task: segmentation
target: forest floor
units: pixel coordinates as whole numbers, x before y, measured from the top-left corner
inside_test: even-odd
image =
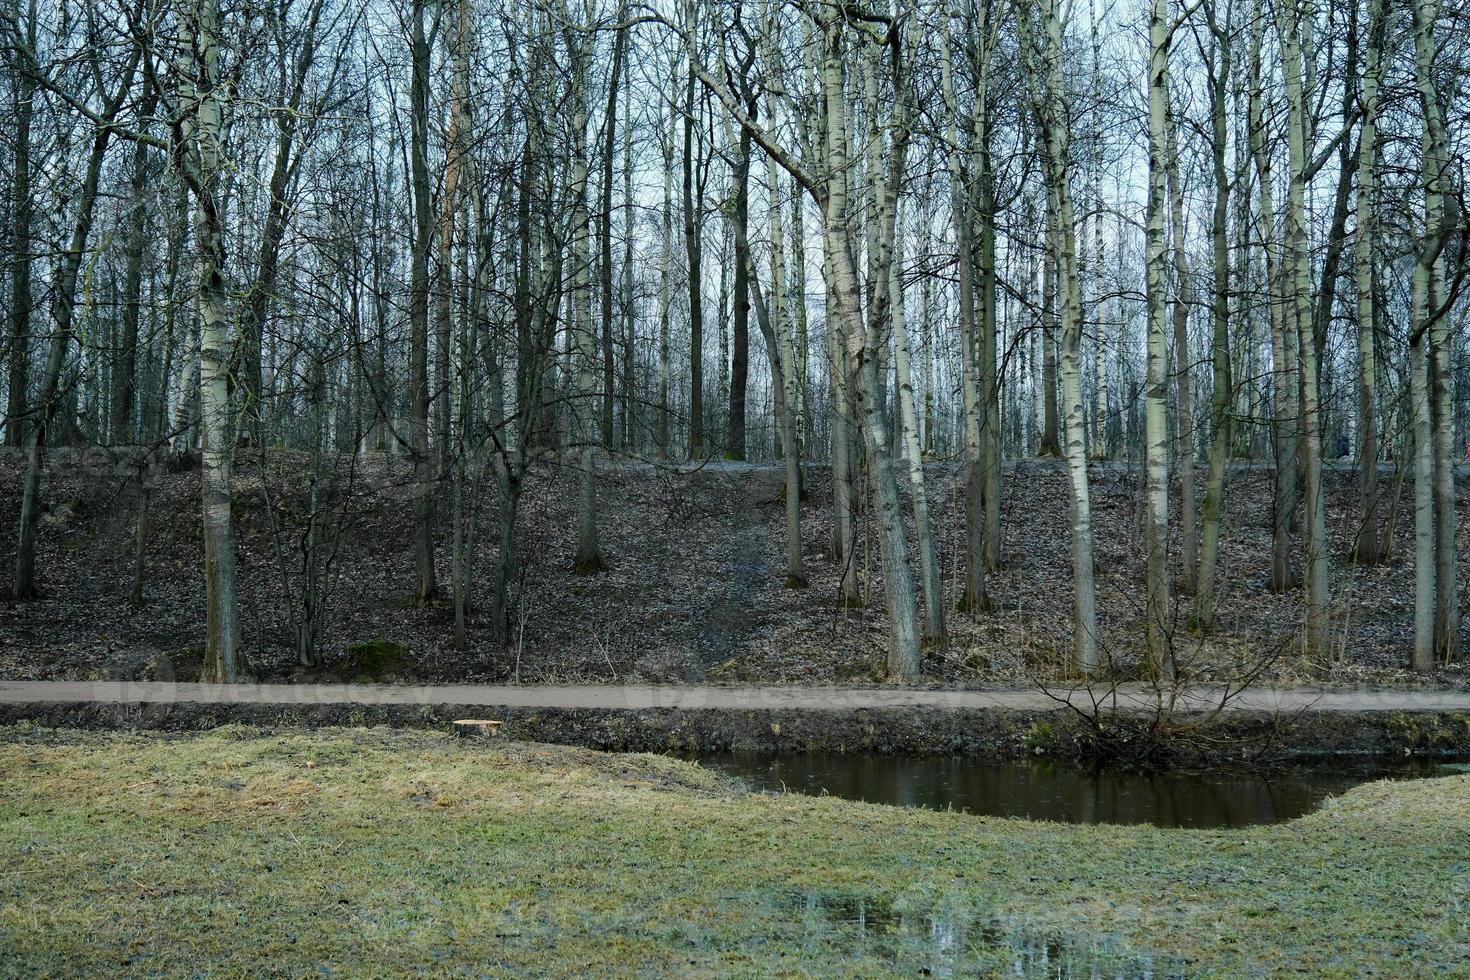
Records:
[[[574,576],[575,472],[545,464],[530,475],[521,504],[520,565],[512,587],[513,642],[504,649],[492,640],[483,602],[496,558],[495,501],[487,488],[478,506],[468,650],[453,649],[453,614],[446,601],[419,608],[412,603],[412,500],[407,462],[373,453],[324,477],[319,486],[326,516],[319,535],[331,557],[323,598],[321,663],[306,671],[293,662],[293,598],[301,594],[299,546],[310,499],[307,466],[300,456],[272,452],[267,461],[243,456],[236,467],[242,640],[252,678],[267,681],[388,680],[423,683],[872,684],[885,675],[887,630],[875,542],[854,555],[864,584],[865,609],[842,610],[836,601],[840,567],[828,557],[830,478],[824,467],[809,467],[802,530],[810,587],[786,589],[781,469],[774,465],[717,464],[677,468],[613,461],[598,479],[601,538],[608,569],[596,576]],[[188,679],[204,633],[198,471],[154,472],[141,608],[129,606],[140,483],[138,467],[105,455],[54,451],[43,488],[38,602],[0,602],[0,679]],[[1207,683],[1256,672],[1272,684],[1470,686],[1470,663],[1457,663],[1426,679],[1406,671],[1412,627],[1411,519],[1400,512],[1392,561],[1376,567],[1344,562],[1355,530],[1356,490],[1351,474],[1330,471],[1327,480],[1332,556],[1332,656],[1306,658],[1296,646],[1302,594],[1268,591],[1271,471],[1244,466],[1229,477],[1218,629],[1206,637],[1188,631],[1188,599],[1178,603],[1175,654],[1193,680]],[[963,497],[953,466],[930,464],[930,496],[944,563],[949,644],[926,651],[924,685],[939,687],[1029,686],[1064,674],[1071,642],[1070,542],[1066,476],[1058,463],[1029,463],[1006,468],[1001,567],[989,580],[998,611],[975,618],[953,610],[962,579]],[[1092,484],[1102,646],[1126,678],[1142,633],[1140,473],[1124,466],[1094,466]],[[0,454],[0,525],[14,526],[19,516],[20,456]],[[449,533],[441,505],[438,559],[441,584],[449,581]],[[1461,492],[1462,549],[1470,511]]]
[[[101,734],[20,726],[0,729],[0,975],[520,975],[856,975],[1451,976],[1470,971],[1465,840],[1470,839],[1470,775],[1365,784],[1294,822],[1229,831],[1066,825],[887,807],[824,797],[749,794],[725,777],[670,758],[358,728],[282,734],[235,727],[183,738]]]

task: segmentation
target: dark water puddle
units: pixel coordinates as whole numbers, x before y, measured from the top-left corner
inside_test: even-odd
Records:
[[[1172,978],[1185,976],[1185,963],[1175,958],[1131,951],[1111,935],[1081,939],[1057,931],[1033,928],[1014,918],[991,915],[960,902],[944,902],[926,909],[902,909],[880,896],[852,893],[791,890],[774,892],[770,897],[771,911],[802,930],[810,943],[839,945],[895,964],[914,967],[919,975],[946,977],[977,974],[1059,978]]]
[[[1010,761],[960,756],[893,756],[846,753],[796,753],[774,754],[729,752],[696,756],[698,763],[745,779],[757,790],[834,796],[874,803],[966,811],[975,814],[1074,823],[1150,824],[1163,827],[1226,828],[1283,822],[1316,810],[1323,801],[1364,782],[1386,778],[1414,778],[1450,774],[1466,763],[1408,759],[1395,763],[1294,766],[1266,770],[1197,772],[1150,772],[1107,769],[1082,769],[1043,760]]]

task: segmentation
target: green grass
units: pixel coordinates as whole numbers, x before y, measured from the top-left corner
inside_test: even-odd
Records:
[[[750,796],[698,767],[663,758],[376,730],[270,734],[239,727],[175,739],[22,729],[0,729],[0,975],[466,974],[471,975],[882,975],[920,972],[1056,974],[1058,961],[1105,975],[1165,974],[1470,975],[1470,775],[1363,786],[1304,820],[1239,832],[1052,825],[795,796]]]

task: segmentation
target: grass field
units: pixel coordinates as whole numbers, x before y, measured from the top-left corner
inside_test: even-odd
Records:
[[[0,975],[681,975],[932,974],[1112,975],[1470,975],[1470,775],[1362,786],[1301,821],[1237,832],[1052,825],[805,797],[752,795],[695,766],[663,758],[379,730],[273,733],[237,728],[171,739],[17,728],[0,729]]]

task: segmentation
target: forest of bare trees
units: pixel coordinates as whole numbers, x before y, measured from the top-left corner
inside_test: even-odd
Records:
[[[769,462],[784,473],[785,586],[804,588],[815,553],[801,532],[805,510],[831,508],[823,558],[842,569],[833,609],[881,597],[891,679],[914,681],[957,617],[991,617],[1009,462],[1055,456],[1066,471],[1071,525],[1011,531],[1070,539],[1071,669],[1105,675],[1125,659],[1155,678],[1174,674],[1180,637],[1214,629],[1236,469],[1274,473],[1270,548],[1248,572],[1301,599],[1292,646],[1310,657],[1330,655],[1345,601],[1331,592],[1334,564],[1412,566],[1414,610],[1402,660],[1423,673],[1460,657],[1455,465],[1470,441],[1470,373],[1462,328],[1470,230],[1463,201],[1469,17],[1437,0],[903,0],[871,4],[791,0],[4,0],[0,2],[4,441],[24,464],[10,600],[37,597],[49,573],[36,554],[50,451],[104,445],[138,469],[197,466],[207,677],[233,681],[247,669],[237,606],[236,485],[265,456],[289,458],[311,502],[291,529],[294,647],[302,665],[320,657],[322,597],[339,533],[331,500],[374,453],[406,461],[414,530],[402,544],[404,592],[452,605],[456,644],[479,627],[510,643],[521,563],[563,561],[595,585],[606,564],[599,482],[612,467]],[[1093,529],[1102,520],[1133,521],[1146,636],[1113,636],[1100,626]],[[576,474],[576,553],[526,553],[520,529],[522,495],[549,463]],[[936,471],[956,472],[963,496],[960,554],[943,554],[931,505]],[[1346,550],[1329,541],[1327,476],[1343,470],[1357,481]],[[1093,486],[1102,463],[1134,476],[1136,511],[1095,512]],[[147,587],[150,484],[138,493],[121,502],[136,528],[135,597]],[[804,492],[813,466],[831,470],[831,498]],[[1412,526],[1412,554],[1394,554],[1394,526]],[[496,554],[491,581],[475,578],[473,555]]]

